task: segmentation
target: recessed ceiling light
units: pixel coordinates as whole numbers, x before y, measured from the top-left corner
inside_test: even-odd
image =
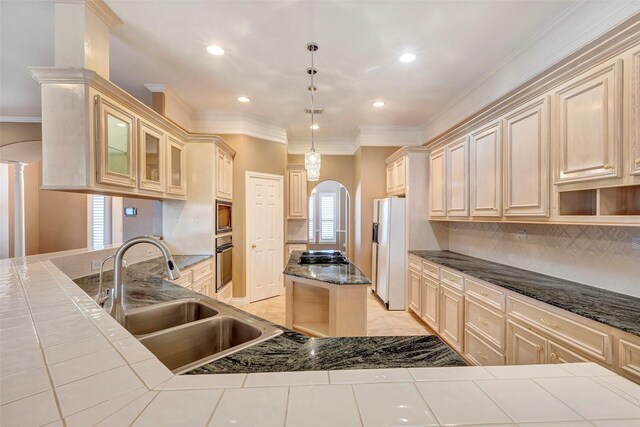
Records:
[[[315,130],[319,129],[319,125],[315,124],[313,125],[311,125],[310,128],[314,130]]]
[[[251,101],[250,100],[249,98],[244,96],[241,96],[237,98],[238,101],[243,103],[247,103]]]
[[[383,101],[376,101],[372,103],[372,105],[373,107],[380,108],[384,106],[385,104],[385,102]]]
[[[218,56],[224,55],[224,49],[221,48],[221,47],[214,45],[212,45],[207,47],[207,50],[210,54]]]
[[[412,53],[406,53],[401,56],[400,55],[399,61],[402,62],[406,63],[414,61],[416,59],[416,55]]]

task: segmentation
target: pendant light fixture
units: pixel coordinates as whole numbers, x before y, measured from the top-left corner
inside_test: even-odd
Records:
[[[315,110],[314,101],[314,93],[316,89],[314,85],[314,75],[318,72],[314,67],[314,52],[318,50],[318,45],[312,42],[307,44],[307,48],[311,53],[311,67],[306,71],[310,75],[311,83],[308,89],[311,94],[311,147],[310,151],[305,154],[305,167],[307,174],[307,181],[318,181],[320,177],[321,158],[320,154],[315,151],[314,136],[314,131],[316,127],[314,120],[314,114]]]

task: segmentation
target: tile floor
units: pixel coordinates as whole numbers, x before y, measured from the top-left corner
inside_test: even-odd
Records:
[[[419,321],[410,313],[403,311],[387,311],[383,307],[373,295],[373,293],[369,293],[367,304],[367,336],[399,336],[422,335],[432,335],[433,333],[429,328]],[[285,325],[285,295],[260,301],[243,306],[241,309],[280,325]]]

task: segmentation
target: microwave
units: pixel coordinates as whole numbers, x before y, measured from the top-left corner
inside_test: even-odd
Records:
[[[232,203],[224,201],[216,200],[216,234],[226,233],[232,231]]]

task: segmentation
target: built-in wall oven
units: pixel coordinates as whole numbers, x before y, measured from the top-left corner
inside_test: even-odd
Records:
[[[220,234],[230,232],[232,231],[232,204],[233,203],[219,200],[216,200],[216,234]]]
[[[222,237],[216,239],[216,270],[217,274],[216,285],[216,293],[226,285],[232,281],[232,269],[233,265],[232,256],[232,250],[233,246],[232,241],[231,235]]]

